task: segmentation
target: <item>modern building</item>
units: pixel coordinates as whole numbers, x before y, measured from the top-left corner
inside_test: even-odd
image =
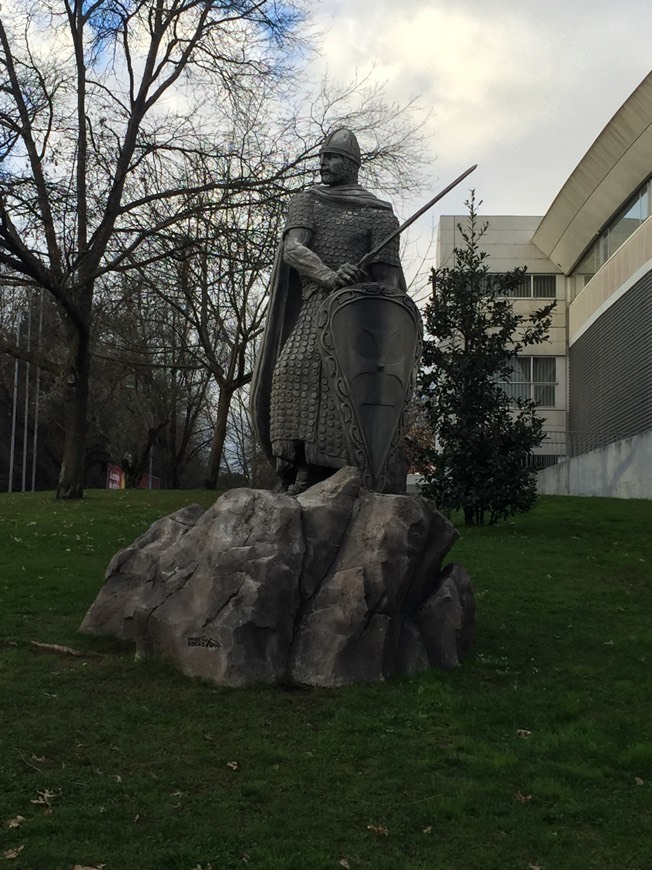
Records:
[[[541,449],[539,487],[542,492],[568,494],[652,498],[652,198],[652,76],[651,72],[610,120],[557,195],[544,217],[482,216],[489,226],[482,242],[491,272],[502,272],[525,264],[531,277],[513,303],[522,310],[538,306],[553,295],[558,300],[549,342],[521,361],[515,381],[519,390],[530,390],[546,420],[547,439]],[[443,216],[439,227],[437,265],[451,265],[454,247],[460,247],[458,224],[464,224],[465,216]]]
[[[521,314],[526,314],[556,299],[557,304],[554,312],[549,341],[532,349],[527,356],[519,357],[509,389],[512,394],[534,399],[539,405],[541,415],[545,420],[546,440],[533,459],[540,468],[550,465],[567,455],[566,435],[567,431],[567,313],[565,279],[559,268],[533,244],[532,238],[541,222],[541,217],[525,216],[490,216],[480,215],[480,226],[487,225],[479,247],[488,254],[487,265],[490,271],[496,273],[508,272],[518,266],[527,266],[527,275],[512,296],[514,308]],[[467,216],[441,216],[437,240],[437,268],[454,265],[454,249],[463,247],[461,232],[468,220]]]

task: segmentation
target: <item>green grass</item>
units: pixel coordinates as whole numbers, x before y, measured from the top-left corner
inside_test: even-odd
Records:
[[[16,858],[0,859],[0,866],[37,870],[69,870],[76,864],[113,870],[181,870],[237,868],[419,870],[646,869],[652,866],[652,502],[545,497],[532,513],[496,528],[464,530],[451,555],[471,573],[477,598],[477,641],[473,657],[453,673],[430,672],[411,679],[332,690],[292,691],[269,687],[233,691],[183,677],[162,663],[134,661],[133,650],[115,641],[77,635],[77,628],[97,592],[110,557],[158,517],[194,500],[210,504],[209,493],[90,492],[82,503],[57,503],[48,495],[0,495],[0,856],[23,846]],[[37,651],[30,641],[69,645],[85,653],[80,658]],[[16,828],[5,824],[19,815],[25,820]]]

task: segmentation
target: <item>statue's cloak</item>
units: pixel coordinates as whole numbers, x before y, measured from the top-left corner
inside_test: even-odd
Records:
[[[302,282],[299,273],[283,260],[283,238],[291,227],[287,225],[277,250],[270,283],[270,291],[266,323],[252,378],[251,399],[251,411],[255,434],[266,455],[273,460],[270,432],[270,400],[273,374],[276,363],[285,342],[295,326],[302,301]],[[309,189],[308,193],[331,203],[351,208],[374,208],[392,211],[391,203],[380,199],[358,184],[333,187],[317,185]]]

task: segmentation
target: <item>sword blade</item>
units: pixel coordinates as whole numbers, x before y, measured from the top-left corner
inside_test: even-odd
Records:
[[[477,163],[470,167],[427,203],[388,236],[372,250],[363,257],[357,265],[357,268],[363,269],[375,255],[390,242],[399,235],[447,194],[477,168]]]

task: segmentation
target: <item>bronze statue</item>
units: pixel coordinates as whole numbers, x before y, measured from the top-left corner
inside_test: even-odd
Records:
[[[289,203],[287,220],[273,274],[267,323],[252,387],[252,410],[259,440],[275,466],[284,488],[295,495],[347,464],[360,467],[367,488],[387,492],[405,490],[405,467],[401,460],[401,431],[405,407],[410,396],[420,350],[420,316],[407,294],[399,257],[398,222],[390,205],[359,186],[360,150],[355,134],[343,128],[328,135],[319,152],[322,183],[294,196]],[[375,251],[394,232],[396,237]]]

